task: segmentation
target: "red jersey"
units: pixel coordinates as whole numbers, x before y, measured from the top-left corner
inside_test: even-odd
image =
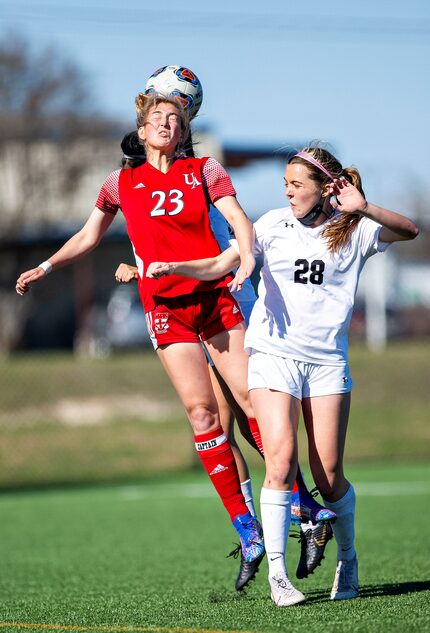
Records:
[[[152,261],[184,261],[216,256],[220,253],[220,249],[211,229],[209,219],[209,202],[203,185],[202,171],[207,159],[181,158],[175,161],[167,173],[163,173],[147,162],[138,168],[122,170],[119,176],[119,199],[121,208],[126,220],[127,231],[133,246],[139,269],[139,290],[142,302],[147,312],[154,309],[156,297],[174,297],[200,291],[208,291],[216,287],[225,286],[231,276],[226,276],[218,280],[205,282],[174,275],[163,277],[157,280],[145,277],[145,269]]]

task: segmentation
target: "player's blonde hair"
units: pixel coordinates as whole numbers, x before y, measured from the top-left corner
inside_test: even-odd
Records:
[[[183,145],[189,136],[189,117],[186,111],[179,102],[171,98],[155,93],[143,94],[145,93],[140,93],[135,97],[136,123],[138,129],[145,124],[152,108],[162,103],[167,103],[173,105],[176,109],[180,118],[181,124],[181,138],[176,149],[176,154],[183,154]]]
[[[351,235],[362,218],[361,214],[350,213],[346,214],[338,213],[333,216],[327,223],[321,234],[328,244],[328,250],[333,253],[338,251],[347,244]],[[311,155],[319,163],[335,178],[345,178],[358,189],[363,196],[362,182],[358,170],[354,167],[343,168],[341,164],[336,157],[324,148],[316,146],[314,147],[307,147],[301,150]],[[332,180],[320,169],[305,159],[295,155],[289,160],[289,164],[296,163],[303,164],[308,170],[310,174],[310,178],[316,182],[322,188]]]

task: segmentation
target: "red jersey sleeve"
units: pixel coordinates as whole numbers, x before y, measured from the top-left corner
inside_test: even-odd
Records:
[[[235,196],[236,192],[231,181],[230,177],[220,163],[215,158],[208,158],[204,165],[202,170],[203,184],[209,195],[211,202],[214,203],[219,199],[225,196]]]
[[[109,175],[103,184],[97,198],[95,206],[101,210],[115,215],[120,207],[119,186],[119,178],[120,170],[116,170]]]

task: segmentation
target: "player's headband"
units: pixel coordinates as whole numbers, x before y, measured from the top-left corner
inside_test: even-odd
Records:
[[[330,179],[330,180],[334,180],[334,178],[332,174],[318,161],[310,154],[309,153],[304,151],[301,151],[295,155],[295,157],[299,157],[311,163],[327,175]]]

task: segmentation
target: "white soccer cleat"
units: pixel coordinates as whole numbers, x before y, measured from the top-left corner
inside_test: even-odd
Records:
[[[359,597],[358,576],[358,564],[356,556],[352,561],[338,561],[333,585],[330,597],[331,600],[340,600],[353,599]]]
[[[269,582],[271,589],[271,600],[279,607],[285,607],[299,604],[305,601],[305,596],[292,585],[285,572],[278,572],[275,576],[269,577]]]

